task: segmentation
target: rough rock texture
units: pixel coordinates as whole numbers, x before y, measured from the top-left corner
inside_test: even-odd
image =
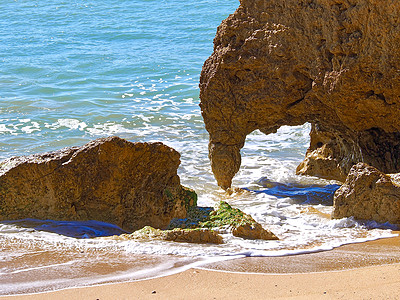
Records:
[[[346,142],[346,140],[336,138],[335,135],[327,130],[321,130],[321,126],[317,126],[313,123],[310,134],[310,146],[307,151],[305,159],[297,168],[296,173],[298,174],[318,176],[319,177],[329,179],[333,179],[344,182],[346,179],[349,167],[354,164],[357,160],[351,157],[347,157],[352,151],[352,144]]]
[[[236,208],[232,208],[227,202],[221,201],[215,209],[208,207],[191,207],[188,211],[188,215],[186,219],[175,219],[171,221],[169,228],[193,228],[197,229],[202,228],[207,228],[219,231],[226,232],[226,230],[230,231],[235,236],[248,239],[278,240],[278,238],[270,231],[264,228],[249,215]]]
[[[232,228],[232,234],[235,236],[240,237],[246,239],[252,239],[273,240],[279,240],[279,238],[274,234],[270,231],[265,229],[258,223],[248,223],[246,224],[240,224]]]
[[[400,46],[400,1],[358,0],[241,0],[239,8],[219,26],[214,41],[214,52],[204,64],[200,81],[200,93],[202,114],[210,137],[209,150],[212,169],[219,185],[225,189],[231,187],[231,180],[240,167],[241,160],[240,149],[244,146],[246,135],[257,129],[267,134],[275,132],[281,125],[299,125],[309,122],[313,124],[310,148],[307,153],[307,159],[297,171],[302,174],[318,175],[323,177],[343,180],[354,163],[362,161],[374,166],[386,173],[400,172]]]
[[[128,239],[151,240],[162,240],[178,242],[197,243],[203,244],[207,243],[218,244],[223,244],[223,238],[216,232],[212,230],[206,229],[181,229],[177,228],[172,230],[165,230],[155,229],[149,226],[147,226],[131,234],[125,234],[109,237],[105,239]]]
[[[357,219],[366,220],[374,220],[378,222],[389,222],[393,224],[400,224],[400,174],[384,174],[375,168],[362,163],[358,163],[352,167],[344,184],[336,191],[334,199],[334,207],[333,218],[340,218],[353,216]]]
[[[199,224],[201,227],[212,228],[216,228],[227,227],[231,231],[234,236],[240,237],[246,239],[278,240],[279,238],[269,230],[265,229],[249,215],[244,213],[240,210],[236,208],[232,208],[227,202],[221,201],[216,209],[217,210],[212,211],[207,219]]]
[[[132,143],[117,137],[97,139],[81,147],[67,148],[59,151],[37,155],[10,158],[0,163],[0,220],[29,218],[63,220],[97,220],[115,224],[128,231],[132,231],[147,225],[159,228],[165,228],[173,217],[185,217],[188,206],[196,204],[196,193],[182,187],[177,172],[180,161],[179,153],[161,143]]]
[[[207,221],[209,220],[210,214],[210,213],[214,211],[214,208],[210,207],[205,207],[191,206],[187,211],[187,217],[183,219],[176,218],[172,220],[171,221],[167,229],[176,229],[174,228],[188,229],[203,228],[202,224]],[[210,228],[210,225],[209,227],[206,228]]]

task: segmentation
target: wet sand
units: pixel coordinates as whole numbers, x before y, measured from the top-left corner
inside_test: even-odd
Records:
[[[306,299],[400,299],[400,237],[394,237],[365,243],[346,245],[330,251],[286,257],[252,258],[247,258],[216,263],[207,266],[208,270],[200,269],[192,269],[173,275],[152,279],[127,283],[111,284],[30,295],[0,297],[0,299],[24,299],[28,300],[45,299],[193,299],[277,299],[281,298]]]
[[[260,257],[244,258],[239,260],[223,261],[204,266],[208,269],[235,272],[266,273],[286,274],[289,273],[302,273],[317,272],[336,271],[389,264],[400,263],[400,236],[396,237],[383,239],[362,243],[345,245],[330,251],[323,251],[315,253],[280,257]]]

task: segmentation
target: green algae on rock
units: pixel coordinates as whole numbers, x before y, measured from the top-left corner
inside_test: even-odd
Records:
[[[235,227],[241,225],[250,223],[251,224],[256,223],[254,219],[251,216],[244,213],[240,210],[236,208],[232,208],[227,202],[221,201],[218,205],[216,209],[210,213],[208,221],[202,223],[201,226],[206,228],[221,227],[228,225],[228,226]]]
[[[171,202],[178,202],[183,200],[185,206],[187,210],[197,205],[197,195],[195,191],[189,188],[181,186],[183,187],[177,191],[171,192],[171,190],[167,188],[164,191],[164,193]]]
[[[236,208],[231,208],[233,207],[226,202],[222,201],[218,205],[217,209],[210,213],[209,220],[201,223],[201,227],[210,228],[228,226],[232,230],[232,234],[235,236],[247,239],[278,240],[278,237],[268,230],[265,229],[249,215]]]
[[[279,240],[271,231],[265,229],[249,215],[236,208],[234,208],[225,201],[221,201],[215,210],[208,207],[191,207],[188,211],[188,217],[185,219],[173,219],[170,224],[169,228],[206,228],[218,230],[225,228],[231,231],[233,235],[239,237],[247,239]]]
[[[113,239],[122,239],[151,240],[162,240],[179,242],[198,243],[208,243],[219,244],[223,243],[223,238],[217,233],[227,228],[235,236],[248,239],[279,240],[271,231],[265,229],[249,215],[236,208],[232,208],[227,202],[221,201],[218,205],[216,209],[209,207],[196,207],[192,206],[188,208],[187,218],[183,219],[173,219],[169,225],[167,230],[162,230],[147,226],[130,234],[124,234],[117,236],[107,237]]]
[[[209,218],[210,213],[215,209],[211,207],[205,207],[191,206],[187,211],[187,217],[183,219],[180,219],[176,218],[172,220],[171,221],[167,229],[182,228],[190,228],[188,229],[200,228],[202,222],[206,222]]]

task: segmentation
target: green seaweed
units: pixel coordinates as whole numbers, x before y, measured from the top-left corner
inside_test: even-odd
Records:
[[[187,210],[191,207],[196,206],[197,204],[197,196],[196,192],[188,188],[182,186],[180,190],[175,193],[171,192],[167,187],[164,191],[164,193],[170,201],[174,203],[179,200],[182,200]]]
[[[185,187],[184,186],[182,190],[184,195],[183,198],[187,209],[189,209],[191,207],[196,207],[198,198],[197,193],[193,190]]]
[[[227,227],[231,229],[233,233],[241,226],[261,227],[251,216],[244,213],[240,210],[231,206],[227,202],[221,201],[216,209],[209,207],[204,207],[190,206],[187,211],[187,218],[183,219],[173,219],[166,230],[157,229],[147,226],[131,234],[121,235],[120,238],[135,239],[157,239],[174,241],[216,243],[223,243],[222,237],[217,234],[222,228]],[[201,231],[205,231],[209,234],[205,237],[202,233],[198,234],[192,234]],[[237,235],[244,238],[254,238],[254,235],[246,236]],[[167,189],[165,192],[168,198],[169,191]],[[173,197],[172,192],[169,197]],[[264,238],[260,236],[255,238]]]
[[[254,219],[251,216],[244,213],[240,210],[236,208],[232,208],[227,202],[221,201],[216,209],[208,207],[190,207],[188,210],[187,218],[183,219],[173,219],[169,225],[168,229],[179,228],[219,228],[224,226],[235,227],[248,224],[252,225],[256,223]]]
[[[175,199],[175,197],[174,196],[168,188],[167,187],[164,191],[165,194],[170,201],[176,200]]]
[[[240,210],[236,208],[231,208],[233,207],[226,202],[222,201],[218,205],[217,209],[211,212],[207,220],[198,224],[202,228],[211,228],[227,226],[232,227],[236,227],[241,225],[250,224],[256,224],[255,220],[251,216],[244,213]]]

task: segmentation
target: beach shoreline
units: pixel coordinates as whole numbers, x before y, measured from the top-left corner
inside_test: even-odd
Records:
[[[189,299],[282,299],[290,298],[299,299],[398,299],[400,292],[400,263],[395,264],[360,268],[356,269],[315,273],[279,274],[251,274],[204,270],[200,269],[190,269],[181,273],[153,279],[125,283],[109,284],[79,288],[75,288],[43,293],[0,297],[0,299],[28,300],[47,299]]]
[[[200,268],[193,268],[172,275],[130,282],[106,284],[86,287],[71,288],[55,291],[33,294],[2,296],[0,299],[26,300],[47,299],[227,299],[277,299],[282,298],[311,299],[397,299],[400,295],[400,236],[362,243],[345,245],[335,249],[316,253],[279,257],[247,258],[216,263]]]

